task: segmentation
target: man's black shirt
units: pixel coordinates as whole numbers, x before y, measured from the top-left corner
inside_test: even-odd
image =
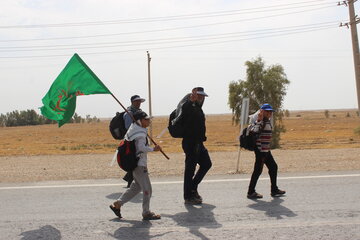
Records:
[[[185,128],[183,137],[184,139],[185,140],[197,142],[202,142],[206,141],[206,135],[205,116],[201,107],[198,102],[192,102],[188,99],[184,104],[182,108],[183,110],[183,114],[184,128]]]

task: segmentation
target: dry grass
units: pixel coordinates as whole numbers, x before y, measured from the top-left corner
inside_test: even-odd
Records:
[[[113,140],[108,130],[108,121],[103,121],[95,124],[67,124],[60,128],[55,125],[0,128],[0,183],[11,182],[29,182],[62,180],[120,178],[125,174],[115,165],[109,166],[118,142]],[[306,112],[293,112],[289,118],[285,118],[284,122],[287,132],[282,135],[282,149],[274,150],[273,154],[279,166],[279,172],[337,171],[360,170],[360,162],[358,158],[360,154],[360,136],[354,133],[354,129],[360,126],[360,118],[355,118],[355,111],[350,112],[351,117],[346,117],[347,111],[330,112],[331,117],[326,119],[323,111],[310,111]],[[207,115],[207,134],[208,140],[205,144],[209,151],[213,164],[209,174],[223,174],[234,173],[237,165],[238,153],[238,142],[239,126],[232,126],[231,115]],[[160,144],[171,159],[167,160],[159,153],[149,153],[149,169],[152,176],[179,176],[183,174],[184,156],[182,152],[180,140],[171,138],[167,132],[160,138],[155,138],[167,125],[167,117],[156,117],[153,122],[154,139]],[[253,167],[254,155],[251,151],[242,151],[239,169],[241,173],[251,173]]]
[[[360,118],[356,116],[356,111],[351,111],[340,110],[336,111],[330,111],[330,118],[325,118],[324,111],[316,111],[294,112],[290,115],[294,117],[285,118],[284,122],[287,130],[282,136],[281,145],[283,149],[312,149],[345,148],[356,148],[360,147],[360,136],[354,133],[354,129],[360,126]],[[346,117],[348,113],[351,117]],[[298,115],[302,117],[295,117]]]
[[[0,128],[0,156],[39,155],[106,153],[112,153],[117,146],[118,142],[112,138],[108,130],[109,121],[103,121],[99,123],[89,124],[67,124],[60,128],[55,125],[29,126],[23,127],[8,127]],[[360,118],[356,117],[355,110],[350,111],[330,111],[330,118],[325,118],[324,111],[315,111],[291,112],[290,117],[283,119],[287,132],[282,135],[281,145],[283,149],[303,149],[346,148],[356,148],[360,147],[360,137],[354,133],[354,129],[360,126]],[[237,151],[239,130],[239,126],[233,126],[230,113],[223,115],[207,115],[207,134],[208,140],[206,145],[210,152],[218,152]],[[167,125],[168,117],[158,117],[153,120],[153,139],[161,145],[166,153],[182,152],[180,139],[171,138],[167,132],[160,138],[155,138]],[[348,112],[351,116],[346,118]]]

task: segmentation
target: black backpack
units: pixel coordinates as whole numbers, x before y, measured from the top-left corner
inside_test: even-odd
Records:
[[[126,133],[127,129],[126,130],[125,125],[124,116],[125,112],[120,112],[122,113],[117,112],[115,118],[114,116],[110,122],[109,128],[110,132],[114,139],[119,140],[123,139]]]
[[[176,115],[176,108],[170,115],[169,117],[168,128],[170,135],[175,138],[182,138],[184,133],[184,129],[183,122],[180,115],[180,119],[177,119],[177,121],[172,121],[175,119]]]
[[[137,166],[139,158],[136,156],[136,152],[135,141],[132,141],[122,140],[118,148],[117,159],[117,160],[119,167],[125,171],[130,172],[134,170]]]
[[[253,151],[255,150],[257,146],[256,145],[256,141],[259,135],[252,132],[250,130],[248,134],[247,130],[248,132],[248,127],[243,129],[241,134],[239,138],[240,143],[240,147],[241,147],[247,150]]]

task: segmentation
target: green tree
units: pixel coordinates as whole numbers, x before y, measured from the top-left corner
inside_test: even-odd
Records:
[[[282,66],[277,64],[266,67],[265,63],[261,57],[258,57],[252,61],[247,61],[245,64],[246,68],[246,80],[242,80],[234,81],[229,84],[229,93],[228,104],[232,110],[233,118],[233,123],[238,124],[240,119],[242,99],[246,97],[250,98],[249,111],[251,113],[255,113],[263,103],[270,103],[276,110],[273,116],[274,123],[272,143],[271,144],[272,148],[278,148],[280,140],[280,133],[285,132],[285,128],[282,122],[282,105],[284,97],[286,93],[287,86],[290,82],[287,77]]]
[[[47,119],[41,115],[37,114],[36,110],[30,109],[27,110],[19,111],[14,111],[3,114],[0,115],[0,126],[4,127],[4,126],[8,127],[19,126],[35,125],[46,124],[53,124],[55,121],[48,119]]]
[[[328,118],[329,118],[330,114],[329,110],[325,110],[324,113],[325,117]]]
[[[25,111],[21,111],[21,114],[24,114],[25,119],[26,119],[25,121],[26,125],[37,125],[41,124],[39,122],[39,116],[36,112],[36,111],[32,109],[29,109]]]
[[[10,112],[6,114],[6,124],[5,122],[6,126],[12,127],[10,126],[18,126],[19,122],[20,122],[22,121],[18,119],[20,119],[20,115],[19,111],[15,110],[17,111]]]
[[[81,123],[82,117],[76,113],[73,115],[74,122],[77,123]]]
[[[6,115],[2,114],[0,116],[0,127],[5,127],[6,125]]]
[[[290,117],[290,111],[289,110],[285,110],[285,117]]]
[[[91,123],[93,119],[92,119],[90,115],[86,115],[86,121],[87,123]]]
[[[97,123],[95,122],[100,122],[100,118],[99,120],[95,115],[92,119],[92,122]]]

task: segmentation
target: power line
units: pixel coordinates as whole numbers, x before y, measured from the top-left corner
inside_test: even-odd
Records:
[[[238,41],[242,41],[272,37],[276,37],[296,34],[301,33],[310,32],[329,29],[330,28],[335,28],[333,27],[322,27],[324,28],[310,29],[297,31],[293,31],[289,33],[277,34],[270,34],[258,37],[251,37],[238,39],[238,38],[227,40],[225,40],[201,43],[199,42],[189,44],[181,45],[165,46],[148,48],[144,49],[139,49],[117,50],[113,50],[110,52],[99,52],[81,53],[84,55],[89,55],[110,54],[116,53],[133,52],[139,51],[154,50],[168,49],[175,48],[181,48],[185,47],[198,46],[209,45],[225,43]],[[64,57],[69,55],[67,54],[59,54],[55,55],[48,55],[26,56],[22,56],[4,57],[0,57],[0,59],[8,59],[29,58],[38,58],[59,57]]]
[[[93,43],[81,43],[76,45],[78,49],[90,48],[109,47],[128,46],[150,44],[168,43],[169,41],[173,41],[177,42],[182,41],[205,40],[212,39],[219,39],[232,37],[253,35],[285,32],[289,32],[297,30],[316,29],[320,29],[326,27],[332,27],[337,26],[334,24],[339,22],[331,21],[333,22],[327,22],[312,24],[292,26],[277,28],[254,30],[238,32],[232,32],[217,34],[212,34],[202,35],[187,37],[182,37],[162,38],[154,39],[132,40],[130,44],[129,41],[104,42],[100,43],[99,42]],[[73,49],[75,44],[59,44],[57,45],[29,46],[17,47],[4,47],[3,50],[0,46],[0,52],[32,51],[49,50],[56,50]],[[86,46],[84,47],[78,47],[80,46]]]
[[[188,14],[172,16],[158,17],[129,19],[119,20],[96,21],[88,22],[68,23],[50,24],[42,24],[24,25],[20,25],[0,26],[0,29],[23,28],[41,28],[64,27],[78,27],[99,25],[118,24],[138,23],[147,22],[170,21],[174,21],[187,19],[200,18],[204,18],[224,16],[265,12],[272,11],[270,12],[285,10],[289,9],[304,8],[309,7],[330,5],[335,5],[335,2],[329,2],[319,3],[319,1],[327,1],[325,0],[319,0],[315,1],[310,1],[295,3],[287,4],[283,4],[268,6],[252,8],[236,10],[202,13],[192,14]],[[297,5],[307,3],[313,3],[315,2],[317,3],[302,6],[286,7],[287,6]],[[259,10],[263,8],[265,10]]]
[[[276,14],[259,17],[229,21],[213,23],[197,25],[168,28],[158,29],[139,31],[110,34],[92,35],[73,37],[66,37],[54,38],[38,39],[8,40],[0,40],[0,42],[6,42],[27,41],[49,40],[59,40],[72,39],[93,38],[110,36],[127,35],[138,34],[151,33],[158,32],[171,31],[183,29],[187,29],[205,27],[220,25],[230,24],[234,23],[241,22],[256,20],[269,18],[283,16],[293,14],[301,13],[310,11],[314,11],[323,9],[325,8],[317,8],[313,9],[307,10],[288,12],[289,13]],[[332,7],[334,6],[330,6],[328,7]]]

